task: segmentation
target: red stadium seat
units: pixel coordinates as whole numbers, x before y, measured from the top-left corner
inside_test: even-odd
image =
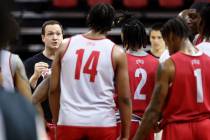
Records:
[[[183,6],[184,4],[184,0],[159,0],[159,3],[160,7],[169,8],[178,8]]]
[[[98,3],[107,3],[112,4],[112,0],[87,0],[88,7],[89,6],[91,7]]]
[[[148,1],[150,0],[123,0],[123,5],[128,8],[137,8],[146,7],[147,6],[149,2]]]
[[[210,0],[194,0],[194,2],[210,2]]]
[[[56,7],[76,7],[78,3],[78,0],[53,0],[53,5]]]

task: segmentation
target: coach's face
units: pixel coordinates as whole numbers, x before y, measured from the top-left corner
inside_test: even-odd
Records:
[[[44,43],[46,48],[47,47],[49,49],[57,49],[60,45],[63,39],[62,29],[61,29],[60,25],[56,24],[52,24],[54,25],[47,25],[45,28],[45,33],[46,34],[42,35],[42,40]]]

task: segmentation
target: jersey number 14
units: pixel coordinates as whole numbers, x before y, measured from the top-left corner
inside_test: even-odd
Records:
[[[84,74],[89,74],[90,76],[90,82],[94,82],[95,81],[95,77],[97,73],[97,66],[99,58],[100,52],[96,51],[92,51],[87,60],[84,66],[83,71]],[[79,80],[80,78],[81,69],[84,53],[85,50],[84,49],[80,49],[76,51],[77,57],[77,59],[75,71],[75,79]]]

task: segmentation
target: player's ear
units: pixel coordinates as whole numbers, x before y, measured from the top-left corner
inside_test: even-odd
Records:
[[[45,41],[45,37],[42,33],[41,37],[43,44]]]

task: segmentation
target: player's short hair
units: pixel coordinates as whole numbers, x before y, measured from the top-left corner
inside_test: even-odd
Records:
[[[93,7],[91,9],[88,15],[87,19],[87,23],[90,28],[95,31],[98,32],[102,33],[106,33],[107,31],[111,30],[115,15],[115,11],[113,7],[109,4],[108,4],[101,3],[97,4]]]
[[[171,19],[166,22],[161,29],[161,31],[163,38],[167,38],[170,34],[171,33],[177,36],[177,37],[184,38],[188,38],[190,34],[190,31],[184,20],[178,17]]]
[[[59,21],[53,20],[47,20],[49,21],[45,21],[42,26],[41,33],[43,35],[45,35],[45,29],[47,25],[55,25],[56,24],[60,26],[60,27],[63,35],[63,27]]]
[[[209,5],[205,5],[207,6],[202,10],[200,14],[201,18],[202,29],[201,30],[202,33],[201,34],[206,37],[209,38],[210,36],[210,4],[207,4]]]
[[[128,13],[124,13],[124,15],[119,18],[118,23],[118,24],[122,26],[122,27],[121,31],[123,36],[122,43],[123,41],[123,46],[126,46],[127,44],[127,48],[125,49],[130,49],[134,51],[142,47],[146,47],[147,42],[147,38],[146,31],[144,26],[139,19],[139,18]]]
[[[156,23],[152,25],[151,26],[150,30],[149,31],[149,37],[152,31],[160,31],[163,24],[158,22],[159,23]]]
[[[0,18],[1,16],[0,23],[0,32],[1,36],[0,39],[0,47],[2,48],[7,46],[7,44],[16,40],[17,40],[19,33],[19,25],[16,20],[11,14],[6,11],[6,12],[1,10],[0,13]]]

